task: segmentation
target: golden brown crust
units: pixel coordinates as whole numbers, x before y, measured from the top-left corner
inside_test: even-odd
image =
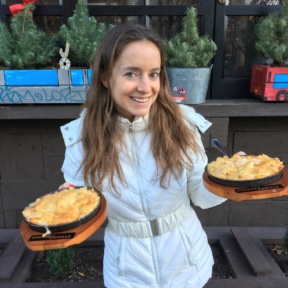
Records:
[[[87,189],[87,187],[76,188],[70,187],[57,192],[48,194],[40,198],[39,198],[34,202],[24,209],[22,213],[26,220],[30,223],[41,226],[51,226],[68,224],[75,221],[79,220],[92,212],[99,206],[100,202],[100,197],[98,193],[92,189]]]
[[[260,155],[248,155],[242,156],[238,155],[234,155],[230,158],[226,156],[217,158],[216,161],[213,161],[207,165],[207,170],[210,175],[221,179],[234,180],[252,180],[259,179],[275,175],[282,170],[284,166],[283,162],[276,157],[272,158],[264,154]]]

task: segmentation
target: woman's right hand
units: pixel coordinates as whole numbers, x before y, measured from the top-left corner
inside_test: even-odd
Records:
[[[58,190],[66,188],[71,187],[75,187],[75,185],[70,183],[64,182],[66,183],[62,183],[64,184],[60,185],[58,189],[60,189]]]

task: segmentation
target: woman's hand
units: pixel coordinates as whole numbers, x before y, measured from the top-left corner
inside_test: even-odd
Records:
[[[64,184],[60,185],[58,189],[60,189],[58,190],[66,188],[71,187],[75,187],[75,185],[70,183],[64,182],[66,183],[62,183]]]
[[[235,155],[243,156],[247,155],[245,152],[241,151],[237,152],[233,155]]]

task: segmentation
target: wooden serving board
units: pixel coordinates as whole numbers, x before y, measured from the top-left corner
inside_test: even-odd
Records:
[[[236,201],[257,200],[280,197],[283,196],[288,196],[288,169],[283,170],[283,175],[281,179],[271,184],[260,187],[252,188],[244,188],[223,186],[213,182],[210,180],[206,172],[203,173],[203,179],[205,188],[212,193],[225,198]]]
[[[75,228],[65,231],[52,233],[42,238],[43,233],[32,230],[26,222],[22,220],[20,227],[20,232],[25,243],[28,248],[33,251],[38,251],[65,248],[69,246],[82,243],[84,241],[100,228],[106,219],[106,201],[103,196],[100,211],[91,219],[87,222]]]

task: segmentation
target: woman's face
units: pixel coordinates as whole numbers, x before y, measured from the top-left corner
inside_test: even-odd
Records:
[[[156,99],[160,88],[160,75],[161,60],[160,53],[156,45],[151,42],[143,40],[131,43],[126,46],[114,66],[111,77],[108,83],[111,95],[116,104],[116,107],[120,115],[133,122],[134,116],[144,116],[149,112],[150,108]]]

